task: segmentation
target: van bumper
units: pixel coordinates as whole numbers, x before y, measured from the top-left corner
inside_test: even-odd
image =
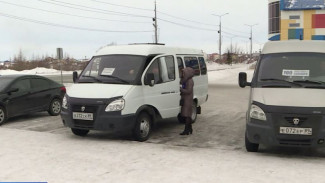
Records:
[[[321,116],[303,116],[308,119],[299,126],[291,124],[286,121],[281,119],[284,116],[300,116],[302,115],[270,114],[266,114],[267,118],[267,121],[262,121],[254,119],[248,119],[246,126],[246,135],[248,139],[251,143],[262,144],[268,146],[284,146],[307,147],[316,147],[325,146],[325,141],[324,143],[325,135],[325,117]],[[312,128],[312,135],[294,135],[280,134],[280,127],[308,128]]]
[[[71,128],[90,130],[105,131],[119,133],[130,132],[134,129],[136,121],[136,116],[135,114],[125,115],[121,115],[117,113],[104,113],[95,115],[94,120],[92,121],[80,120],[76,120],[72,119],[72,112],[63,110],[61,112],[62,123],[63,121],[64,126]]]

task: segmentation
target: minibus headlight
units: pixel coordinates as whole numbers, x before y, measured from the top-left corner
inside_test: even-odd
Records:
[[[62,107],[65,109],[68,109],[68,103],[66,95],[63,97],[62,103]]]
[[[124,109],[125,104],[125,100],[122,98],[115,100],[108,105],[105,110],[105,112],[118,111],[120,111]]]
[[[266,116],[263,110],[259,107],[255,105],[251,105],[250,113],[250,117],[254,119],[265,121],[266,121]]]

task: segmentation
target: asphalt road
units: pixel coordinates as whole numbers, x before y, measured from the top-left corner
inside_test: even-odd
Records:
[[[188,136],[180,136],[179,134],[183,129],[183,125],[178,123],[177,119],[172,119],[160,121],[154,130],[149,140],[144,143],[157,144],[163,144],[172,147],[189,147],[238,151],[246,153],[244,145],[245,121],[245,114],[246,112],[249,92],[248,88],[242,89],[234,85],[209,85],[209,101],[202,106],[202,114],[198,116],[197,122],[193,125],[194,131],[192,135]],[[48,115],[47,112],[37,113],[10,119],[7,123],[1,126],[1,128],[7,128],[40,132],[58,134],[68,137],[74,136],[69,129],[64,127],[59,116],[53,117]],[[324,148],[315,149],[303,148],[286,148],[266,147],[260,146],[260,153],[267,155],[284,157],[297,156],[325,157],[325,152]],[[120,136],[115,134],[91,131],[86,138],[93,140],[124,141],[128,141],[133,140],[128,136]]]

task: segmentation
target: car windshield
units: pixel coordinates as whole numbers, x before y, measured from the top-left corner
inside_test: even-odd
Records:
[[[146,62],[146,56],[122,55],[108,55],[106,56],[102,56],[94,57],[82,73],[78,81],[80,83],[102,83],[123,84],[135,84],[141,76],[145,62]]]
[[[15,78],[6,78],[0,77],[0,92],[4,92],[4,91],[7,87],[14,79]]]
[[[319,53],[279,53],[275,54],[268,54],[262,55],[259,65],[257,80],[259,86],[276,86],[299,87],[306,87],[325,88],[325,54]]]

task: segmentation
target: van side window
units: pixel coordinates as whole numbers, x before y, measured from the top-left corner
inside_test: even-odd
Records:
[[[150,66],[147,71],[147,73],[153,73],[155,78],[155,84],[156,84],[162,83],[161,75],[160,74],[159,59],[156,59]]]
[[[166,57],[161,57],[155,60],[150,66],[147,72],[148,73],[153,73],[155,77],[155,84],[158,84],[167,82],[175,80],[175,66],[174,57],[172,56],[164,56]]]
[[[207,67],[205,61],[203,57],[199,57],[200,68],[201,70],[201,75],[206,75],[207,73]]]
[[[180,75],[182,70],[183,68],[184,70],[184,66],[183,61],[181,57],[177,57],[178,67]],[[181,78],[181,75],[180,76]]]
[[[196,57],[184,57],[186,67],[190,67],[195,71],[195,75],[200,75],[200,70],[198,60]]]

